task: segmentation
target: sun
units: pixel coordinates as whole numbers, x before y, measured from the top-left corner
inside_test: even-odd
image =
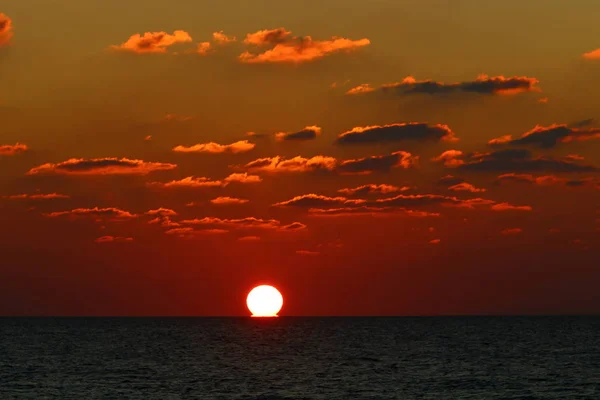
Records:
[[[283,298],[280,292],[275,287],[268,285],[261,285],[252,289],[249,293],[246,300],[247,306],[253,317],[277,317],[277,313],[281,310],[283,303]]]

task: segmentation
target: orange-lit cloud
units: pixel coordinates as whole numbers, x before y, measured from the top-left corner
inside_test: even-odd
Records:
[[[260,241],[262,239],[258,236],[242,236],[244,237],[240,237],[237,239],[238,241],[247,242]]]
[[[175,30],[172,35],[165,32],[147,32],[142,35],[138,33],[133,35],[125,42],[119,45],[110,46],[116,50],[127,51],[137,53],[165,53],[168,47],[178,43],[192,42],[191,36],[186,31],[180,30]]]
[[[129,242],[133,241],[133,237],[127,237],[103,236],[96,239],[95,240],[96,243],[101,243],[120,242]]]
[[[443,162],[446,167],[455,168],[461,170],[470,171],[505,172],[503,171],[526,172],[588,172],[599,170],[594,165],[582,164],[572,157],[552,157],[548,156],[540,157],[534,157],[530,151],[525,149],[506,149],[483,153],[465,153],[455,150],[450,150],[443,153],[439,156],[432,159],[434,161]]]
[[[307,225],[297,222],[283,226],[279,220],[271,219],[267,220],[253,217],[249,217],[237,219],[223,219],[215,217],[206,217],[201,219],[184,220],[180,222],[185,225],[200,226],[205,226],[220,229],[263,229],[285,231],[295,231],[305,229]]]
[[[230,231],[223,229],[196,229],[189,227],[176,227],[178,228],[173,228],[166,231],[165,230],[165,234],[183,237],[191,238],[199,236],[214,235],[219,235],[224,234]]]
[[[183,146],[179,145],[173,148],[173,152],[193,153],[191,152],[202,153],[200,152],[209,153],[223,153],[227,152],[236,154],[246,152],[254,149],[255,145],[246,140],[242,141],[238,141],[227,145],[223,145],[213,142],[198,144],[188,147]]]
[[[480,192],[484,192],[487,190],[482,188],[477,188],[471,184],[466,182],[462,182],[448,187],[449,190],[456,191],[466,191],[474,193]]]
[[[300,255],[309,256],[315,256],[320,255],[320,252],[316,251],[304,250],[296,250],[296,254]]]
[[[317,126],[307,126],[300,131],[294,132],[280,132],[275,135],[276,139],[280,141],[303,141],[316,139],[317,136],[321,134],[322,129]]]
[[[13,29],[12,20],[8,16],[3,13],[0,13],[0,47],[9,44],[10,40],[13,35]]]
[[[498,95],[509,95],[526,92],[537,91],[541,91],[537,85],[540,82],[535,78],[520,76],[507,77],[501,76],[488,77],[490,76],[483,74],[477,77],[474,81],[469,81],[454,83],[448,83],[438,82],[431,80],[417,80],[410,75],[399,82],[383,84],[378,89],[385,93],[404,94],[427,94],[431,95],[457,93],[461,92],[466,93],[491,94]],[[349,90],[346,94],[360,94],[372,92],[376,90],[367,84],[363,84]]]
[[[253,53],[246,51],[239,56],[239,60],[244,63],[297,63],[315,60],[337,52],[350,52],[370,44],[369,40],[365,38],[357,40],[352,40],[338,37],[334,37],[329,40],[314,40],[309,36],[300,37],[292,36],[290,31],[287,31],[283,28],[269,30],[263,30],[253,33],[247,35],[244,44],[253,45],[258,47],[269,46],[273,48],[257,53]]]
[[[433,125],[422,123],[410,122],[412,123],[398,123],[381,126],[375,125],[376,126],[355,127],[351,130],[339,134],[336,143],[341,145],[346,144],[360,144],[405,141],[446,141],[453,142],[458,140],[455,135],[448,126],[439,124]]]
[[[501,146],[505,145],[518,146],[533,146],[541,148],[549,148],[553,147],[559,143],[563,143],[575,141],[583,141],[595,139],[600,139],[600,128],[584,128],[570,127],[565,124],[554,124],[546,127],[538,125],[531,130],[525,133],[519,139],[512,139],[512,135],[506,135],[499,138],[493,139],[488,142],[491,146]]]
[[[224,196],[225,197],[218,197],[211,200],[209,201],[213,204],[220,205],[235,205],[244,204],[249,202],[250,201],[246,199],[236,198]]]
[[[502,230],[500,233],[503,235],[514,235],[522,233],[524,231],[520,228],[509,228]]]
[[[93,208],[79,208],[66,211],[48,213],[43,215],[53,218],[65,216],[78,217],[88,217],[98,219],[121,220],[125,220],[134,218],[137,216],[129,212],[114,207],[104,208],[95,207]]]
[[[187,53],[195,53],[201,55],[207,55],[210,51],[212,48],[212,46],[210,42],[200,42],[199,44],[198,42],[196,49],[192,51],[188,51]]]
[[[533,184],[540,185],[550,185],[559,184],[571,187],[593,186],[600,187],[600,179],[591,177],[587,178],[568,179],[551,175],[534,176],[530,174],[522,174],[508,173],[500,175],[496,178],[496,182],[507,182],[507,181]]]
[[[582,57],[585,59],[592,60],[596,60],[600,59],[600,48],[583,54]]]
[[[225,34],[224,33],[222,29],[221,31],[217,32],[213,32],[212,37],[213,37],[213,41],[218,44],[224,44],[231,43],[236,41],[236,37],[234,36],[229,36]]]
[[[337,161],[334,157],[320,156],[310,158],[306,158],[299,156],[289,159],[285,159],[279,156],[258,159],[246,164],[243,168],[251,172],[267,172],[271,173],[288,172],[303,172],[326,171],[332,171],[336,168]]]
[[[179,215],[174,210],[166,208],[161,208],[150,210],[145,213],[146,215],[155,216],[164,216],[162,217],[170,216],[174,216]]]
[[[350,89],[346,92],[346,94],[351,95],[367,93],[375,91],[376,89],[371,86],[370,84],[361,84],[357,86]]]
[[[402,207],[386,207],[364,206],[357,207],[322,208],[310,208],[308,212],[310,216],[319,217],[338,217],[361,216],[375,216],[379,215],[390,216],[405,216],[422,218],[423,217],[439,217],[441,214],[431,212],[410,210]]]
[[[167,182],[152,182],[146,183],[150,187],[175,188],[195,188],[218,187],[224,187],[232,183],[248,184],[261,182],[262,179],[258,176],[245,173],[234,173],[221,180],[215,180],[205,177],[197,177],[191,176],[178,180]]]
[[[342,174],[356,174],[363,175],[370,174],[374,172],[386,172],[393,168],[410,168],[417,165],[419,157],[403,151],[398,151],[389,155],[383,156],[372,156],[351,160],[346,160],[340,163],[336,170]]]
[[[348,199],[344,197],[331,197],[314,194],[304,194],[306,195],[297,196],[289,200],[274,204],[274,206],[281,207],[293,206],[296,207],[325,207],[329,206],[352,205],[359,205],[367,202],[364,200],[360,200]]]
[[[397,187],[392,185],[380,184],[379,185],[373,184],[369,184],[351,188],[347,188],[338,190],[338,192],[349,196],[359,195],[376,194],[384,194],[408,190],[411,188],[407,186]]]
[[[491,210],[496,211],[532,211],[533,208],[530,206],[518,206],[512,205],[508,203],[499,203],[492,206],[491,205]]]
[[[431,244],[438,244],[442,241],[439,239],[433,239],[428,242]]]
[[[47,163],[29,170],[27,174],[31,175],[49,173],[55,174],[78,175],[145,175],[151,172],[158,171],[171,170],[177,167],[177,165],[168,163],[152,162],[122,158],[73,159],[75,158],[59,163]]]
[[[24,144],[17,143],[14,145],[0,145],[0,156],[10,156],[27,151],[28,150],[28,146]]]
[[[63,194],[55,193],[50,193],[48,194],[21,194],[15,195],[3,196],[3,198],[13,200],[27,200],[25,199],[34,200],[44,200],[63,199],[67,199],[71,197]]]

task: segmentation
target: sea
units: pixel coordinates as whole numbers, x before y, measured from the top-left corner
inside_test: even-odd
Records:
[[[161,399],[254,399],[269,400],[292,399],[529,399],[600,399],[600,317],[357,317],[193,318],[0,318],[0,399]]]

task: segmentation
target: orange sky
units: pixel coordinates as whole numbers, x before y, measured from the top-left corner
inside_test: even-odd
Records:
[[[263,1],[87,1],[61,0],[57,2],[7,0],[0,11],[0,315],[246,315],[244,296],[255,284],[277,285],[286,299],[281,315],[391,315],[600,313],[597,283],[600,276],[600,93],[600,29],[595,22],[600,6],[588,1],[572,1],[567,14],[561,1],[483,3],[465,0],[450,3],[406,0],[273,2]]]

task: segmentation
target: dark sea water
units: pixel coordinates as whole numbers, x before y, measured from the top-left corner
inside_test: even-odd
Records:
[[[242,318],[0,318],[0,399],[379,399],[600,399],[600,317],[452,317],[430,318],[304,318],[283,317],[270,319]]]

